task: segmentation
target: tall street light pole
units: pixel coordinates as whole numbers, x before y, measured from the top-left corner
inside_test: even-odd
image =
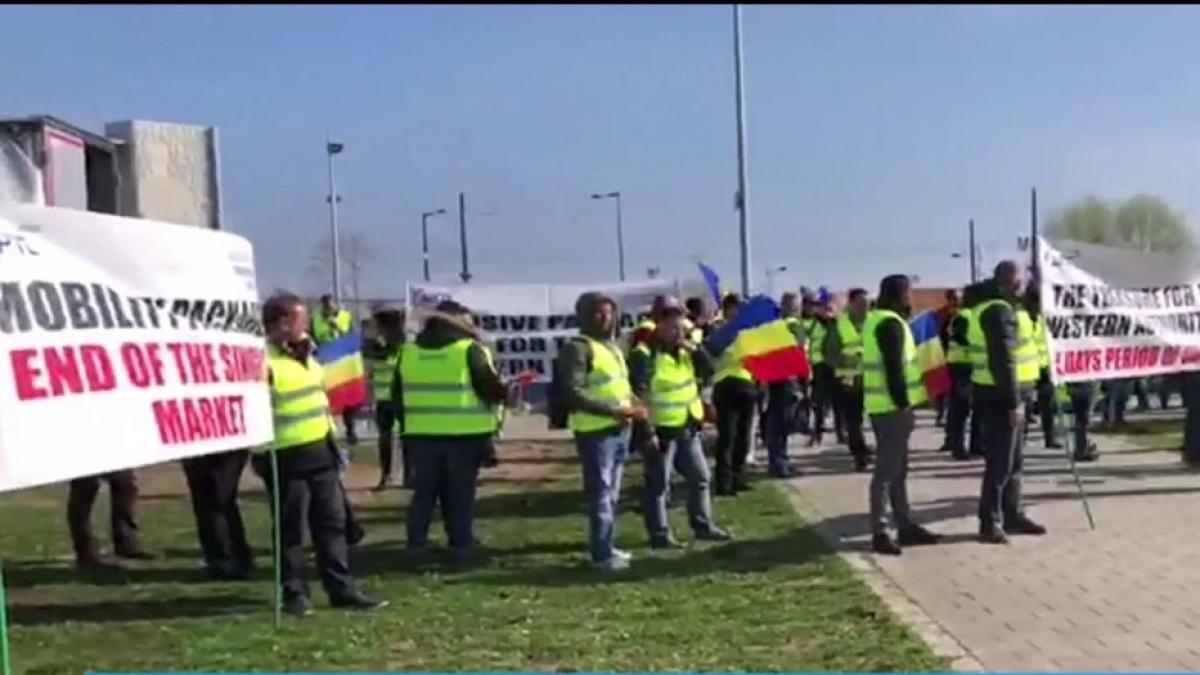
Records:
[[[338,204],[342,198],[337,194],[333,156],[340,153],[344,150],[344,144],[333,142],[327,137],[326,147],[328,164],[328,199],[330,215],[332,274],[332,293],[335,303],[340,303],[341,298],[340,255],[340,241],[338,215]]]
[[[751,260],[749,235],[747,181],[746,170],[747,156],[745,121],[745,109],[743,79],[743,64],[741,18],[741,6],[736,4],[733,7],[733,18],[734,40],[737,141],[738,184],[736,203],[739,215],[739,233],[742,297],[748,297],[750,292],[750,274]]]
[[[440,215],[445,215],[446,209],[439,209],[434,211],[422,212],[422,245],[423,273],[424,281],[428,283],[431,279],[430,274],[429,248],[427,228],[427,222],[430,217]]]
[[[596,200],[610,198],[615,199],[616,217],[616,226],[618,253],[619,278],[621,282],[626,281],[624,248],[623,237],[621,192],[615,191],[605,194],[592,194],[591,197]]]
[[[466,223],[465,198],[465,193],[459,192],[459,207],[461,262],[461,267],[460,278],[464,284],[469,282],[472,277],[469,271],[468,249]]]
[[[970,270],[970,279],[972,283],[976,283],[978,279],[977,266],[977,252],[976,241],[975,224],[973,219],[969,219],[969,248]]]

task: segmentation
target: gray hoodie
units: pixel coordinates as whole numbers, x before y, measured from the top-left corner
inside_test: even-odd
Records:
[[[591,367],[591,346],[585,339],[573,338],[562,345],[555,363],[558,373],[558,379],[564,384],[563,393],[564,402],[568,410],[603,416],[614,416],[618,411],[618,407],[607,401],[590,396],[586,393],[587,377]],[[581,295],[576,303],[575,309],[581,336],[585,336],[607,344],[615,351],[619,351],[613,331],[605,332],[595,323],[594,316],[596,309],[603,303],[612,304],[615,311],[616,305],[612,298],[597,292],[589,292]],[[613,419],[615,427],[622,424]]]

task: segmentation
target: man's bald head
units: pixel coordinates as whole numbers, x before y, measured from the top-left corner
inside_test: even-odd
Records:
[[[1020,267],[1014,261],[1008,260],[1003,260],[995,267],[994,274],[994,280],[1001,291],[1014,297],[1020,293],[1022,283]]]

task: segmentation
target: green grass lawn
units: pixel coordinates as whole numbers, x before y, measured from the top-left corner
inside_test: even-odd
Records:
[[[60,675],[95,670],[455,670],[780,671],[815,670],[878,671],[943,669],[946,665],[933,656],[808,528],[801,526],[780,489],[765,483],[736,499],[717,501],[717,518],[736,535],[737,541],[662,553],[647,550],[639,516],[630,509],[640,481],[640,466],[630,468],[618,543],[635,554],[634,568],[617,577],[588,569],[583,548],[585,523],[575,464],[564,447],[544,444],[512,449],[501,467],[491,472],[478,504],[478,534],[493,555],[484,566],[459,571],[437,562],[417,569],[402,555],[404,491],[353,493],[369,536],[355,556],[354,566],[364,585],[392,601],[392,607],[366,615],[330,609],[314,583],[315,615],[308,619],[286,619],[278,631],[272,625],[266,506],[257,491],[243,498],[253,541],[260,545],[261,579],[246,583],[201,583],[194,527],[177,466],[146,472],[141,517],[147,543],[165,556],[114,578],[85,580],[69,564],[61,486],[0,499],[0,546],[9,585],[14,672]],[[354,485],[368,484],[375,473],[367,464],[351,476]],[[679,538],[688,538],[683,513],[672,511]],[[96,524],[106,522],[107,505],[98,506]]]

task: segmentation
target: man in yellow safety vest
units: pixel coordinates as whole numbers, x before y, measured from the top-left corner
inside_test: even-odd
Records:
[[[282,292],[268,299],[263,306],[263,323],[267,336],[268,377],[273,409],[275,439],[267,451],[276,455],[278,482],[276,487],[270,456],[259,449],[252,461],[255,472],[263,479],[269,492],[277,489],[280,506],[279,538],[281,542],[283,611],[302,617],[311,613],[308,588],[303,573],[305,552],[303,538],[304,523],[309,523],[320,579],[333,607],[371,610],[388,604],[362,592],[354,585],[349,566],[347,534],[347,499],[340,479],[338,454],[333,439],[329,404],[324,390],[322,369],[314,358],[315,346],[307,334],[309,314],[301,297]]]
[[[1039,373],[1036,389],[1037,406],[1043,433],[1043,445],[1049,449],[1062,449],[1064,445],[1058,440],[1056,425],[1057,402],[1051,374],[1051,363],[1048,338],[1039,289],[1032,285],[1026,290],[1023,306],[1032,320],[1033,339],[1038,353]],[[1027,421],[1026,430],[1030,426]]]
[[[712,374],[711,358],[697,344],[688,339],[683,309],[674,298],[664,298],[655,317],[656,329],[652,339],[635,348],[629,359],[630,385],[634,396],[649,403],[649,421],[634,423],[632,445],[641,451],[645,473],[645,485],[643,495],[643,516],[651,548],[677,548],[681,545],[673,537],[667,515],[671,470],[678,470],[686,479],[688,490],[687,508],[689,523],[697,540],[724,541],[730,537],[714,525],[711,509],[709,473],[701,442],[700,434],[704,411],[700,393],[703,381]]]
[[[946,358],[951,376],[951,389],[946,402],[945,442],[940,450],[950,452],[955,460],[964,461],[970,459],[966,438],[967,421],[971,417],[971,362],[967,337],[970,312],[965,306],[958,306],[950,319],[947,331]],[[970,441],[972,448],[978,450],[978,415],[971,419]],[[975,291],[969,287],[963,294],[963,302],[975,302],[969,295]]]
[[[337,303],[331,295],[326,294],[321,297],[319,309],[312,316],[310,334],[311,338],[319,346],[335,340],[351,332],[354,325],[354,317],[350,312],[339,307]],[[346,433],[346,440],[349,445],[357,445],[356,420],[359,411],[358,407],[344,409],[342,417]]]
[[[392,484],[396,436],[399,425],[400,412],[393,399],[393,386],[405,340],[405,314],[401,308],[385,306],[376,309],[373,316],[378,335],[374,339],[364,343],[364,354],[370,375],[372,396],[375,407],[375,417],[378,439],[380,478],[376,490],[383,490]],[[401,448],[403,486],[412,488],[414,477],[409,455]]]
[[[908,275],[890,275],[881,281],[876,309],[871,310],[863,327],[863,402],[876,438],[877,456],[869,491],[869,501],[873,548],[877,553],[899,555],[903,546],[937,543],[939,538],[911,520],[906,485],[910,437],[915,425],[914,407],[926,402],[927,396],[916,360],[916,346],[908,321],[911,310],[911,285]],[[887,507],[889,501],[898,537],[894,541],[888,533]]]
[[[562,383],[562,403],[569,413],[568,420],[580,458],[588,513],[589,550],[593,566],[608,571],[619,571],[629,568],[631,555],[614,547],[616,510],[624,466],[629,450],[630,422],[647,420],[648,410],[633,398],[625,359],[615,340],[618,317],[616,303],[609,297],[597,292],[586,292],[577,299],[575,307],[580,333],[561,345],[555,364],[555,380]]]
[[[1003,261],[996,268],[992,280],[979,285],[979,296],[970,313],[968,339],[972,365],[972,384],[974,413],[980,416],[986,464],[982,482],[978,515],[980,524],[979,537],[984,543],[1007,544],[1007,534],[1044,535],[1045,528],[1031,520],[1024,512],[1021,497],[1025,407],[1037,382],[1039,373],[1038,352],[1033,340],[1032,320],[1020,306],[1019,294],[1022,286],[1021,270],[1013,261]]]
[[[749,455],[758,393],[757,384],[753,376],[743,365],[731,349],[726,349],[718,354],[715,365],[713,400],[717,418],[717,441],[715,451],[715,493],[719,496],[734,496],[738,493],[751,489],[745,474],[745,466]],[[731,292],[722,299],[722,314],[726,322],[734,320],[742,304],[741,296]]]
[[[863,434],[862,363],[862,330],[869,308],[867,292],[859,287],[849,291],[847,309],[838,316],[832,328],[827,333],[823,349],[826,362],[833,367],[835,378],[835,404],[840,410],[844,422],[847,447],[854,459],[855,469],[860,472],[866,471],[871,456]]]
[[[497,372],[490,353],[470,319],[469,310],[455,301],[441,301],[413,342],[406,343],[399,361],[399,373],[393,385],[393,394],[403,416],[403,440],[406,453],[411,453],[415,472],[415,490],[407,514],[407,547],[410,553],[422,555],[427,551],[428,534],[435,505],[440,499],[443,524],[455,563],[468,563],[476,557],[473,513],[479,468],[492,451],[493,438],[499,423],[497,408],[507,400],[507,388]]]

